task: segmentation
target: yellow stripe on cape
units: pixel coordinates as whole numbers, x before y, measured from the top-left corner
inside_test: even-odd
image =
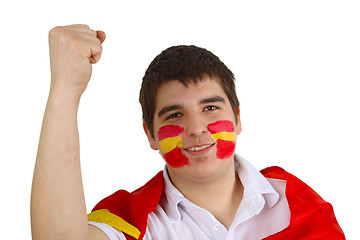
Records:
[[[177,147],[181,148],[182,146],[182,138],[179,136],[175,136],[177,137],[172,137],[166,138],[162,140],[160,142],[159,141],[160,147],[163,153],[167,153],[171,151],[175,148]]]
[[[136,239],[138,239],[140,235],[140,231],[135,227],[132,225],[128,223],[120,217],[114,214],[110,213],[108,209],[100,209],[88,214],[88,221],[96,222],[105,223],[119,230],[124,233],[128,234]]]

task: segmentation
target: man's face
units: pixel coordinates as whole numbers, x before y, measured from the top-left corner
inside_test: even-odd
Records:
[[[145,129],[151,146],[155,151],[159,149],[167,164],[170,173],[192,176],[201,178],[220,173],[222,168],[230,167],[233,163],[233,156],[235,148],[235,136],[241,132],[241,124],[238,112],[237,122],[228,99],[220,84],[215,80],[205,79],[195,84],[190,84],[186,87],[178,81],[170,81],[160,86],[157,93],[156,103],[154,118],[154,132],[155,138],[152,137],[145,125]]]

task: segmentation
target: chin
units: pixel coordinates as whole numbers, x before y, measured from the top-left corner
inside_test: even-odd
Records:
[[[222,168],[226,167],[227,163],[227,160],[222,160],[215,157],[197,157],[194,159],[195,158],[190,159],[190,165],[187,166],[189,172],[190,171],[191,171],[193,175],[198,177],[201,178],[216,175],[219,171]]]

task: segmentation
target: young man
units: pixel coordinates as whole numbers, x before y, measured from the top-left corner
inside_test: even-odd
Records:
[[[50,93],[43,124],[33,182],[32,201],[31,203],[33,239],[223,239],[345,239],[333,213],[331,205],[325,202],[311,189],[295,177],[280,168],[274,167],[259,172],[245,160],[235,154],[236,137],[241,131],[239,104],[235,90],[233,74],[217,57],[207,50],[193,46],[182,46],[172,47],[164,51],[153,60],[144,76],[140,96],[144,122],[143,127],[151,147],[159,151],[167,163],[164,169],[145,185],[134,192],[119,191],[99,202],[87,218],[82,187],[80,168],[78,134],[76,123],[76,115],[80,97],[85,89],[91,74],[91,63],[96,63],[101,55],[101,45],[106,35],[100,31],[96,32],[83,25],[54,28],[50,33],[50,48],[52,79]]]

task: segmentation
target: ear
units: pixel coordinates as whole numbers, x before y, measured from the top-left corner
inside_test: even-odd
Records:
[[[147,136],[150,146],[153,150],[157,150],[159,149],[156,143],[156,141],[152,136],[148,128],[146,123],[144,121],[143,123],[143,127],[144,131]]]
[[[241,133],[242,129],[242,127],[240,117],[240,108],[237,108],[237,114],[236,119],[237,117],[237,123],[235,127],[235,131],[236,135],[239,135]]]

